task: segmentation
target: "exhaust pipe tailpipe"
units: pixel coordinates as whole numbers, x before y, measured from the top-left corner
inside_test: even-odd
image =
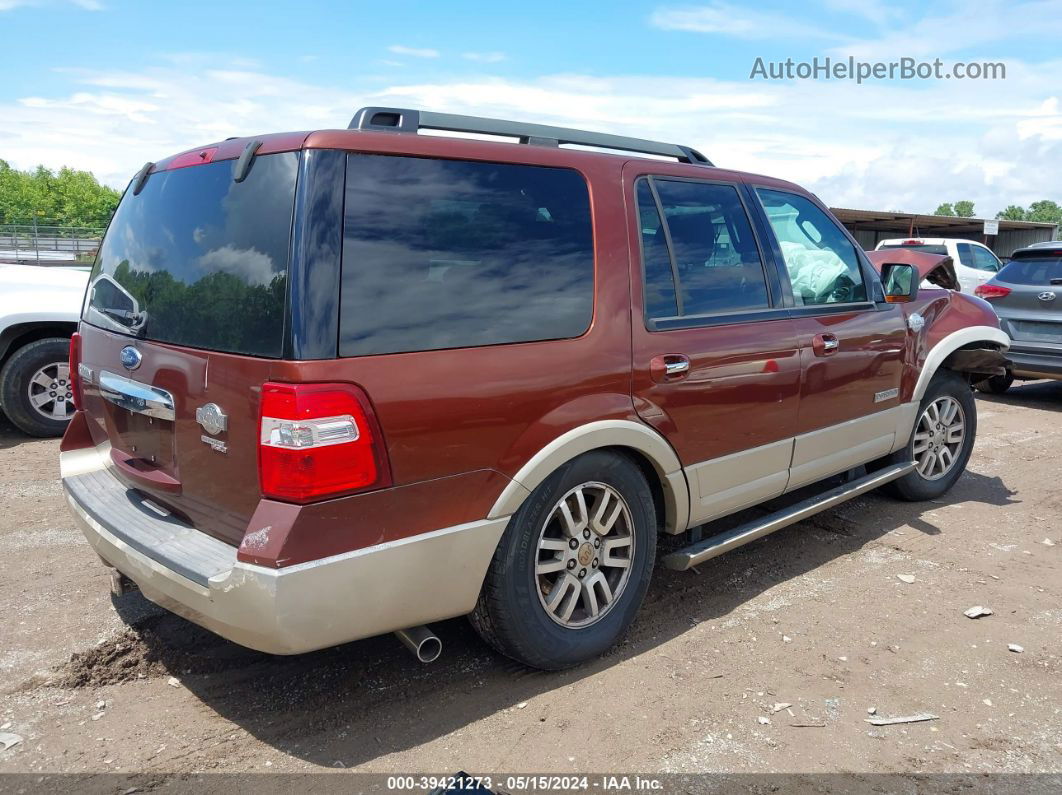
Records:
[[[422,663],[434,662],[440,656],[442,649],[442,642],[427,626],[419,626],[396,631],[395,634],[400,640],[417,658]]]

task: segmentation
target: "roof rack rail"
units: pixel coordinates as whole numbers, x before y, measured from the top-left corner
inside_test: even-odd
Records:
[[[515,137],[523,144],[550,146],[569,144],[672,157],[684,162],[707,166],[713,165],[704,155],[691,147],[624,136],[582,130],[480,117],[400,108],[366,107],[357,111],[347,129],[412,133],[425,129]]]

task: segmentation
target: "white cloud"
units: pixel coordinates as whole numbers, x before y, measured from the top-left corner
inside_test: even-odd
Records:
[[[276,273],[275,265],[268,255],[253,248],[240,249],[228,244],[219,248],[211,250],[197,259],[195,265],[207,273],[219,271],[237,276],[251,285],[268,285]]]
[[[497,51],[491,51],[487,52],[463,52],[462,57],[467,60],[483,63],[495,63],[500,62],[506,59],[505,53]]]
[[[651,24],[660,29],[732,36],[740,39],[755,40],[779,38],[802,38],[838,40],[843,38],[821,26],[802,23],[789,16],[737,6],[726,2],[713,2],[706,5],[658,8],[650,17]]]
[[[718,0],[706,4],[690,6],[664,6],[655,10],[650,18],[651,24],[659,29],[721,35],[746,40],[786,40],[805,39],[835,41],[830,53],[868,60],[896,60],[903,57],[932,58],[962,51],[976,50],[994,42],[1035,39],[1055,40],[1062,35],[1062,11],[1058,0],[982,0],[973,9],[969,3],[954,0],[944,3],[944,11],[907,15],[883,0],[819,0],[827,9],[863,18],[871,23],[872,35],[844,35],[831,30],[826,23],[808,24],[798,15],[752,9]]]
[[[941,201],[960,195],[975,200],[979,212],[992,213],[1011,203],[1026,204],[1044,196],[1062,198],[1062,111],[1059,107],[1062,86],[1047,85],[1042,75],[1060,72],[1062,61],[1032,66],[1008,63],[1009,80],[989,83],[975,81],[892,85],[813,82],[781,83],[628,77],[608,79],[560,75],[528,81],[491,79],[394,85],[371,96],[371,104],[409,106],[556,124],[678,142],[696,147],[718,165],[791,179],[819,193],[828,204],[875,209],[930,211]]]
[[[48,5],[48,0],[0,0],[0,12],[9,11],[21,7],[30,7]],[[88,11],[99,11],[104,10],[105,6],[98,0],[64,0],[68,3]]]
[[[909,24],[894,24],[883,35],[845,43],[836,48],[835,52],[863,59],[896,59],[902,57],[931,58],[956,52],[982,49],[989,44],[1005,41],[1037,39],[1055,39],[1062,34],[1062,9],[1056,0],[1027,0],[1023,2],[1007,2],[1003,0],[985,0],[972,7],[966,3],[953,3],[951,11],[922,17]]]
[[[87,169],[120,188],[144,162],[227,137],[283,130],[345,127],[354,110],[364,105],[417,107],[577,127],[677,142],[696,147],[721,166],[785,177],[811,188],[831,205],[930,212],[940,201],[970,197],[981,214],[1047,197],[1062,200],[1062,87],[1044,77],[1062,72],[1062,60],[1031,65],[1008,61],[1008,80],[857,84],[833,81],[777,82],[666,77],[555,75],[519,80],[492,77],[408,79],[389,74],[385,89],[364,83],[353,88],[313,84],[214,60],[131,71],[109,69],[65,73],[75,85],[66,95],[35,96],[0,105],[0,156],[19,168],[69,165]]]
[[[387,47],[388,51],[397,55],[420,58],[436,58],[440,56],[439,50],[428,48],[415,48],[397,44]]]
[[[342,127],[365,98],[341,88],[320,86],[261,72],[177,65],[136,71],[111,70],[67,72],[78,89],[62,96],[35,96],[0,105],[0,156],[17,167],[30,168],[39,163],[55,168],[66,164],[91,171],[109,184],[122,188],[141,165],[189,148],[230,137],[282,130]]]
[[[882,0],[823,0],[823,4],[829,9],[862,17],[879,26],[894,22],[904,17],[904,12],[889,3]]]

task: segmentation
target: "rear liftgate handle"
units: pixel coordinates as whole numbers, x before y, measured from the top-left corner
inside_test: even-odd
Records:
[[[821,357],[826,357],[835,354],[841,345],[836,335],[827,332],[815,335],[813,342],[813,350],[815,355]]]
[[[690,369],[690,360],[685,354],[665,354],[652,357],[650,364],[650,373],[653,381],[659,383],[668,383],[681,380],[688,376]]]

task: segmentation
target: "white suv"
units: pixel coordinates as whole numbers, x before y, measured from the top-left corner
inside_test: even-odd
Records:
[[[952,258],[957,276],[963,292],[972,294],[976,287],[984,283],[994,276],[1002,267],[1001,261],[987,246],[971,240],[943,238],[896,238],[883,240],[878,243],[876,250],[895,248],[905,248],[934,254],[947,255]]]
[[[74,411],[69,366],[69,340],[77,327],[89,272],[88,267],[70,267],[0,264],[0,410],[16,426],[28,434],[42,437],[62,435]]]

